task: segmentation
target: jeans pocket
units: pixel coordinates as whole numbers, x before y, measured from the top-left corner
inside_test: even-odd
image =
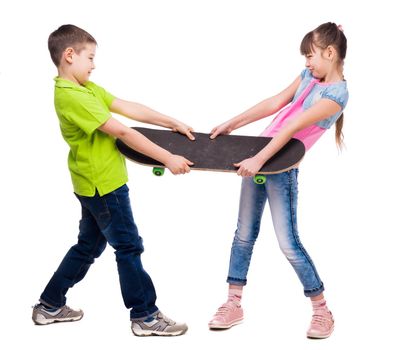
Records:
[[[100,202],[101,206],[96,219],[101,230],[104,230],[110,223],[112,219],[110,211],[109,206],[105,198],[100,198]]]
[[[290,185],[292,190],[297,191],[298,191],[298,176],[299,170],[297,169],[292,169],[288,171],[288,177],[289,185]]]
[[[111,220],[111,215],[109,211],[105,212],[103,212],[99,214],[98,221],[99,226],[101,230],[103,230],[110,224]]]

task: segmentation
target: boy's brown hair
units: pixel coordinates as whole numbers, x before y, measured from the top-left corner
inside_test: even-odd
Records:
[[[66,25],[61,25],[58,29],[51,33],[48,39],[48,47],[53,63],[58,67],[60,64],[63,52],[69,47],[72,47],[77,54],[84,48],[85,43],[92,43],[97,45],[96,40],[89,33],[82,29],[74,25],[68,24]]]

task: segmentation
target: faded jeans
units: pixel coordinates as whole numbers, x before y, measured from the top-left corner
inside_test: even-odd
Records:
[[[324,288],[313,262],[301,243],[298,232],[297,226],[298,168],[283,173],[266,176],[266,182],[263,186],[255,184],[252,178],[244,178],[242,182],[238,222],[232,246],[227,282],[236,285],[245,285],[247,281],[247,275],[254,246],[260,230],[261,219],[267,198],[269,203],[275,232],[281,250],[294,269],[304,288],[304,294],[308,297],[316,296],[322,293]]]

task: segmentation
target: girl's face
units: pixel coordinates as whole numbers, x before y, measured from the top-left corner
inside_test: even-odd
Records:
[[[330,61],[326,56],[326,51],[316,46],[313,46],[313,51],[305,56],[306,57],[306,61],[305,65],[310,71],[314,77],[321,80],[325,77],[329,69],[329,65]]]

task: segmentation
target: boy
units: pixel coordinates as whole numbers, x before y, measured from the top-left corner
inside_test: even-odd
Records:
[[[190,127],[176,120],[136,103],[129,102],[116,98],[102,88],[87,80],[95,67],[93,62],[97,44],[95,39],[87,32],[73,25],[63,25],[49,36],[48,46],[52,59],[58,70],[58,75],[55,79],[55,106],[63,137],[70,147],[68,162],[75,193],[82,207],[82,215],[78,243],[69,250],[40,297],[40,303],[34,307],[32,318],[35,323],[42,325],[58,322],[80,320],[83,316],[83,311],[72,309],[66,305],[66,294],[69,289],[83,279],[94,260],[101,255],[108,242],[115,250],[122,295],[126,307],[131,309],[132,332],[137,336],[150,335],[180,335],[186,332],[188,326],[173,321],[163,315],[155,305],[156,293],[150,277],[143,268],[140,256],[144,249],[134,221],[130,204],[127,185],[127,174],[124,157],[120,154],[115,145],[115,138],[119,138],[134,149],[161,162],[174,174],[183,174],[190,171],[191,162],[183,157],[174,155],[151,142],[142,135],[111,117],[110,111],[140,121],[170,128],[181,133],[194,140]]]

